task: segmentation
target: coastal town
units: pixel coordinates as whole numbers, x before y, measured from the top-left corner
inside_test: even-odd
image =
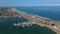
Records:
[[[19,11],[14,8],[0,8],[0,19],[2,17],[6,18],[7,17],[21,17],[25,18],[29,20],[28,22],[16,23],[11,24],[14,26],[20,26],[25,27],[25,25],[29,27],[30,26],[32,26],[32,24],[40,25],[42,27],[46,27],[50,29],[55,32],[57,33],[55,34],[60,34],[60,23],[58,23],[47,18],[39,17],[41,16],[27,14]],[[3,11],[4,13],[2,13]],[[5,13],[5,12],[6,12],[7,13]]]

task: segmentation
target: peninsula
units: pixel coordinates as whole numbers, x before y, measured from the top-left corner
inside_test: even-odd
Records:
[[[26,13],[27,13],[21,12],[15,9],[15,8],[0,8],[0,11],[1,13],[0,13],[0,19],[2,17],[6,18],[6,17],[22,17],[28,19],[29,21],[27,22],[18,23],[16,24],[16,23],[14,23],[12,24],[13,26],[23,26],[24,27],[24,25],[27,25],[28,27],[30,25],[32,26],[32,24],[36,24],[36,25],[39,25],[43,27],[46,27],[57,33],[56,34],[60,34],[60,23],[57,23],[57,22],[51,20],[46,18],[42,18],[43,17],[37,16],[37,15],[31,15]],[[2,14],[2,12],[6,12],[6,13]],[[8,13],[7,13],[8,12]]]

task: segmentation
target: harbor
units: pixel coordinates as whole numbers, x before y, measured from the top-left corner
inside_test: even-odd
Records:
[[[57,25],[59,25],[60,26],[60,23],[57,24],[52,21],[49,21],[49,19],[44,19],[33,16],[27,14],[23,14],[22,17],[26,18],[30,21],[32,22],[30,23],[31,22],[26,23],[28,22],[22,24],[25,24],[23,25],[31,24],[37,24],[38,25],[41,24],[46,27],[52,30],[58,34],[60,34],[60,27],[56,26]],[[17,23],[19,24],[16,24],[18,27],[20,23]],[[22,15],[18,12],[17,14],[20,14],[20,16]],[[54,26],[53,26],[50,24],[54,24]],[[36,23],[34,23],[34,22],[35,22]],[[42,25],[40,25],[40,26],[41,26]]]
[[[23,12],[20,12],[14,8],[10,8],[10,9],[4,9],[3,7],[2,10],[0,9],[1,11],[4,10],[5,11],[13,12],[13,14],[10,14],[10,16],[5,15],[0,17],[5,17],[6,18],[6,17],[11,17],[12,16],[12,17],[22,17],[28,19],[29,21],[28,22],[22,22],[22,23],[19,23],[19,22],[16,24],[16,23],[11,24],[14,26],[21,26],[24,27],[25,25],[29,27],[29,26],[32,26],[32,24],[35,24],[43,27],[46,27],[57,33],[56,34],[60,34],[60,27],[59,27],[60,26],[60,23],[56,23],[54,21],[51,21],[50,19],[47,19],[47,18],[41,18],[40,16],[33,15],[33,16],[29,14],[27,14]],[[12,15],[13,15],[13,16]]]

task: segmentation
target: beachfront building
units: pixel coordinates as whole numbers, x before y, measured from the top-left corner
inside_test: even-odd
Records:
[[[60,25],[56,25],[56,26],[59,30],[60,32]]]

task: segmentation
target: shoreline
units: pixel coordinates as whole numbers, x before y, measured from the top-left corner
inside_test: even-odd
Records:
[[[58,27],[55,25],[59,25],[60,27],[60,24],[56,22],[51,20],[51,19],[43,17],[38,15],[36,15],[32,14],[34,15],[26,13],[21,11],[21,12],[18,10],[14,8],[10,8],[9,12],[10,10],[14,15],[13,16],[21,17],[26,18],[31,22],[26,22],[25,24],[25,22],[21,24],[22,23],[18,23],[17,26],[20,25],[18,26],[22,25],[33,24],[35,24],[36,22],[37,25],[42,24],[39,26],[43,25],[48,28],[57,33],[58,34],[59,33],[60,34],[59,32],[60,32],[60,31],[59,31],[60,29],[56,28]],[[14,27],[16,25],[15,23]],[[5,10],[4,7],[3,9]]]
[[[58,23],[58,21],[60,25],[60,20],[53,20],[50,18],[48,18],[41,16],[33,14],[30,14],[26,12],[20,11],[15,8],[13,8],[19,12],[21,12],[23,14],[28,14],[28,15],[40,18],[47,20],[45,19],[53,21]]]
[[[48,28],[57,33],[57,34],[60,34],[58,30],[60,29],[55,29],[56,26],[54,27],[54,26],[51,26],[51,24],[59,25],[58,24],[60,25],[59,23],[57,23],[54,21],[51,20],[52,22],[51,23],[47,23],[47,24],[42,23],[44,25]],[[50,20],[48,17],[47,19],[45,17],[41,18],[40,16],[37,15],[32,15],[27,13],[25,15],[24,12],[22,14],[24,14],[24,16],[27,15],[27,16],[31,16],[31,18],[34,16],[35,18],[38,18],[36,20],[40,18],[40,19],[42,19],[42,21],[44,21],[45,22],[45,20]],[[19,12],[20,13],[20,11],[17,10],[17,12]],[[29,19],[29,17],[27,17]],[[41,23],[38,23],[41,24]],[[26,24],[28,24],[26,23]],[[48,24],[50,24],[48,25]],[[16,9],[15,9],[16,10]],[[32,19],[31,19],[32,20]],[[35,21],[36,22],[36,21]],[[17,24],[18,25],[18,24]],[[52,28],[51,28],[52,27]]]

